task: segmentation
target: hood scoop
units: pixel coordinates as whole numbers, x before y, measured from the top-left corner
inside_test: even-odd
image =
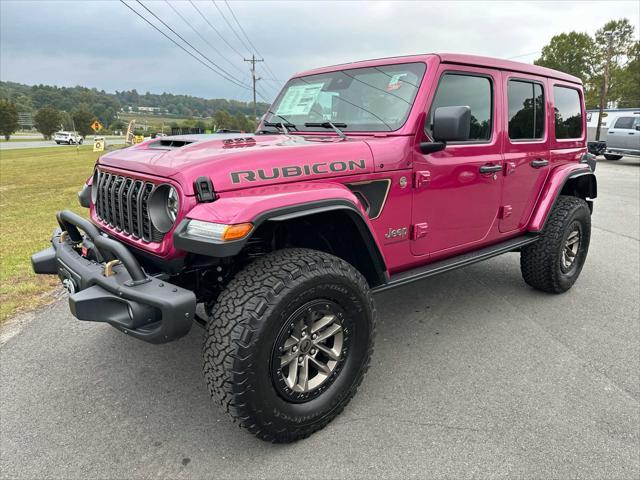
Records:
[[[183,147],[195,142],[190,140],[172,139],[161,139],[160,141],[152,142],[148,144],[148,148],[153,149],[164,149],[169,150]]]

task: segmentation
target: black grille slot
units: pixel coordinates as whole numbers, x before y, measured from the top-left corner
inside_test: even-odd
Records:
[[[101,221],[118,231],[148,242],[161,242],[164,235],[155,228],[150,219],[148,201],[155,188],[155,184],[132,178],[105,172],[99,170],[97,178],[97,197],[95,205],[95,213]]]

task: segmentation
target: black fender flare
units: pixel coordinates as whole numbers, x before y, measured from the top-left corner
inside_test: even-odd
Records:
[[[381,251],[366,220],[355,204],[345,199],[326,199],[320,201],[316,201],[283,207],[265,211],[254,218],[252,222],[254,227],[250,235],[240,240],[228,242],[219,242],[211,240],[189,238],[186,234],[188,219],[184,219],[178,226],[173,235],[175,247],[190,252],[213,257],[229,257],[240,253],[252,236],[261,226],[268,222],[282,222],[294,219],[311,216],[332,211],[339,211],[345,213],[354,224],[367,250],[367,255],[371,260],[375,274],[374,284],[382,284],[388,280],[387,268]]]

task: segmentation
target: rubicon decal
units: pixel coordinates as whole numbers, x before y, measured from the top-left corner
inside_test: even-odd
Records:
[[[364,159],[359,160],[354,160],[316,163],[312,164],[268,168],[262,169],[230,172],[232,184],[236,184],[246,182],[252,182],[282,178],[296,177],[318,175],[351,171],[357,171],[366,170],[366,163]]]

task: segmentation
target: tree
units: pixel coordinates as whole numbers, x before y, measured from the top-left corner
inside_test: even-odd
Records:
[[[8,100],[0,100],[0,134],[4,136],[7,141],[10,139],[11,134],[18,130],[19,125],[18,120],[18,113],[15,104]]]
[[[215,131],[221,129],[231,129],[231,125],[232,121],[231,116],[226,110],[222,109],[216,112],[214,116],[214,126],[213,130]]]
[[[623,70],[620,75],[619,82],[613,88],[615,97],[618,98],[618,107],[623,108],[632,108],[640,105],[640,41],[636,41],[630,50],[629,61]]]
[[[627,18],[619,20],[611,20],[595,33],[595,42],[597,49],[601,74],[599,78],[599,116],[595,139],[599,140],[600,136],[602,115],[607,101],[616,101],[610,95],[616,88],[622,77],[634,44],[634,28]]]
[[[599,116],[601,120],[602,112],[608,103],[636,106],[640,102],[638,98],[639,72],[640,65],[638,61],[637,41],[634,43],[634,27],[628,19],[610,20],[591,37],[585,33],[572,32],[559,34],[551,38],[549,44],[543,47],[540,58],[534,64],[559,70],[579,77],[583,82],[585,89],[585,101],[587,108],[599,107],[600,112]],[[596,140],[600,138],[600,120],[596,132]]]
[[[72,116],[75,126],[76,131],[80,134],[83,138],[91,132],[91,125],[95,119],[95,117],[89,110],[86,104],[82,104],[72,112]]]
[[[573,32],[559,34],[552,37],[548,45],[544,46],[541,52],[541,57],[533,62],[534,64],[561,71],[575,76],[579,78],[584,82],[588,81],[594,73],[594,68],[597,61],[595,50],[595,42],[588,34],[572,31]]]
[[[56,109],[49,107],[43,107],[37,111],[34,117],[35,128],[41,133],[42,133],[45,139],[49,140],[53,134],[60,128],[61,122],[61,115]]]

